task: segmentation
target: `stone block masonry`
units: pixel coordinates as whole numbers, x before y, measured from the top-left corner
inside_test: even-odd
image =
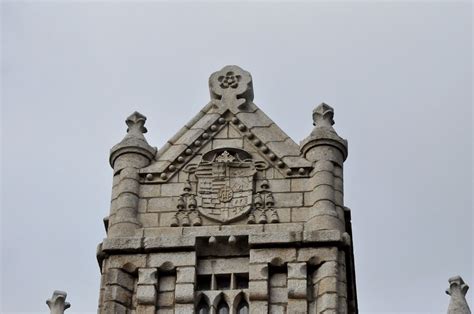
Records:
[[[144,135],[146,117],[136,111],[126,119],[128,129],[124,139],[111,149],[110,162],[113,169],[113,183],[110,213],[105,222],[107,236],[99,246],[97,254],[102,277],[99,304],[99,313],[353,313],[358,313],[355,279],[350,213],[343,200],[343,163],[347,156],[347,142],[334,131],[334,109],[323,103],[313,110],[313,131],[298,145],[255,104],[252,76],[238,66],[226,66],[209,77],[211,101],[159,150],[149,145]]]

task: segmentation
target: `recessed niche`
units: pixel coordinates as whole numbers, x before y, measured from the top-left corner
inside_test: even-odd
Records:
[[[230,289],[231,277],[231,275],[229,274],[216,274],[215,277],[216,285],[216,289],[219,290],[225,290]]]
[[[236,273],[235,275],[234,273],[235,285],[235,289],[247,289],[249,284],[249,274],[247,273]]]
[[[211,290],[212,275],[197,275],[197,290]]]

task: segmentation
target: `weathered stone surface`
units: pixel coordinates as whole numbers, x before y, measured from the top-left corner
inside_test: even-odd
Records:
[[[274,248],[270,249],[254,249],[250,250],[250,263],[256,263],[254,264],[263,263],[268,263],[274,261],[279,261],[283,263],[287,262],[291,262],[296,260],[296,249],[292,248]]]
[[[105,302],[110,301],[118,302],[126,306],[130,306],[132,300],[132,296],[131,292],[117,285],[109,285],[111,286],[106,286],[105,292],[104,299]]]
[[[266,280],[262,280],[264,281],[250,281],[249,284],[249,288],[250,294],[249,296],[250,300],[267,300],[268,298],[268,284]],[[286,294],[286,290],[285,288],[285,292]]]
[[[177,303],[193,303],[194,297],[194,285],[189,283],[177,283],[176,286],[175,295],[175,299]]]
[[[56,290],[55,292],[54,290],[52,297],[46,301],[46,303],[50,309],[51,313],[52,314],[63,314],[65,310],[69,308],[70,307],[70,303],[66,302],[67,293],[63,291]]]
[[[149,254],[148,261],[148,265],[152,267],[162,267],[166,263],[171,264],[175,267],[180,266],[194,266],[196,263],[196,252],[179,252],[175,253],[167,252],[161,253],[153,253]]]
[[[115,284],[120,286],[130,291],[133,291],[134,285],[134,278],[128,273],[120,269],[117,269],[113,268],[108,270],[106,274],[106,278],[105,282],[108,284]]]
[[[465,296],[470,286],[464,283],[463,279],[459,276],[449,278],[449,287],[445,292],[452,297],[451,298],[448,308],[448,314],[470,314],[471,312],[466,300]]]
[[[156,304],[157,294],[156,288],[155,285],[143,285],[139,284],[137,287],[137,300],[139,304],[153,305]]]
[[[349,216],[344,208],[342,163],[347,156],[347,142],[337,135],[333,127],[333,109],[323,103],[313,111],[315,129],[299,146],[253,103],[253,86],[251,74],[236,66],[227,66],[211,75],[209,82],[211,101],[157,151],[148,144],[143,136],[145,117],[137,113],[127,119],[128,135],[112,149],[110,159],[114,172],[111,207],[108,219],[108,236],[99,247],[98,258],[103,272],[99,310],[105,313],[192,313],[202,298],[216,313],[219,302],[225,302],[233,314],[242,298],[248,302],[251,313],[339,313],[356,312],[352,243]]]
[[[193,284],[195,281],[195,267],[178,267],[177,270],[177,278],[176,282],[179,283],[189,283]]]

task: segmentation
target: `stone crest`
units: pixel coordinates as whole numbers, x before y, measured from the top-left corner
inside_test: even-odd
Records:
[[[195,173],[197,180],[197,188],[196,195],[198,211],[207,218],[225,223],[234,220],[243,216],[249,212],[252,206],[253,186],[254,176],[257,171],[251,159],[241,159],[245,156],[236,152],[225,151],[215,153],[210,156],[210,160],[203,160],[196,168]]]

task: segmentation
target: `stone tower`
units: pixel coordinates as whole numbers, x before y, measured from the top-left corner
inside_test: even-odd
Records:
[[[347,141],[338,136],[333,127],[334,110],[323,103],[313,110],[314,131],[298,145],[253,103],[252,75],[236,66],[227,66],[209,77],[211,101],[158,151],[144,138],[146,117],[136,112],[127,118],[127,136],[110,151],[110,163],[113,169],[113,183],[110,215],[104,219],[107,236],[99,246],[97,254],[102,276],[99,306],[99,313],[314,313],[358,313],[357,306],[350,211],[343,203],[343,163],[347,156]]]

